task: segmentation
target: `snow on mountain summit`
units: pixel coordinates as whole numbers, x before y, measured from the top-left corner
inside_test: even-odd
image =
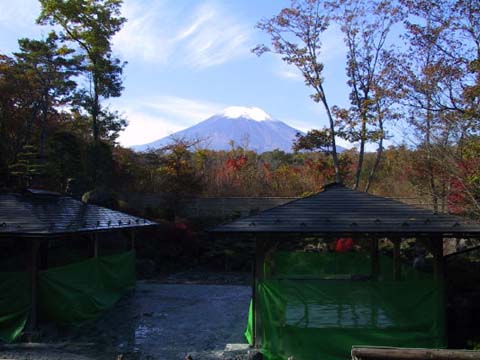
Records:
[[[164,137],[150,143],[134,146],[133,149],[137,151],[145,151],[159,149],[172,143],[174,139],[201,140],[201,145],[211,150],[220,151],[228,151],[232,149],[232,141],[235,146],[241,146],[260,153],[277,149],[290,153],[297,134],[302,132],[294,128],[279,120],[274,119],[265,111],[257,107],[249,107],[233,106],[225,109],[221,112],[214,115],[192,126],[174,133],[170,136]]]
[[[272,120],[272,117],[262,109],[257,107],[251,107],[231,106],[224,109],[220,116],[233,119],[240,118],[245,118],[257,121],[265,121]]]

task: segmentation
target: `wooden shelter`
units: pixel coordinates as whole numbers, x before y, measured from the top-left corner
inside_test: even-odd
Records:
[[[142,228],[156,226],[157,224],[148,220],[91,204],[84,203],[71,197],[52,192],[37,190],[29,190],[22,193],[12,193],[0,194],[0,242],[13,242],[17,244],[24,244],[27,271],[30,275],[29,278],[31,299],[30,314],[28,318],[27,330],[31,330],[36,326],[37,320],[39,270],[46,270],[46,263],[45,259],[53,243],[63,242],[68,239],[76,238],[87,243],[92,257],[97,258],[99,254],[99,244],[102,240],[102,234],[110,234],[123,232],[129,239],[125,250],[134,250],[135,231]]]
[[[229,234],[250,234],[255,237],[256,247],[253,293],[253,331],[254,345],[258,347],[262,344],[262,316],[257,283],[263,280],[266,255],[274,251],[278,244],[290,243],[304,237],[319,237],[333,240],[338,238],[347,237],[370,242],[371,277],[375,278],[379,271],[379,239],[389,239],[393,244],[393,278],[399,281],[402,277],[401,270],[400,248],[402,240],[415,238],[423,241],[434,256],[433,265],[435,279],[444,279],[443,238],[473,238],[480,239],[480,225],[455,216],[434,213],[428,210],[419,208],[386,198],[350,189],[341,184],[336,183],[325,186],[323,191],[308,197],[292,201],[283,205],[214,228],[211,232],[232,236]]]

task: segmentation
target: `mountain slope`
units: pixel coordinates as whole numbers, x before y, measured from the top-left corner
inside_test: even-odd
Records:
[[[231,107],[226,109],[221,113],[213,116],[191,127],[173,134],[172,135],[147,144],[134,146],[133,149],[139,151],[144,151],[150,149],[158,149],[171,143],[173,138],[194,139],[199,139],[203,140],[203,146],[212,150],[229,150],[231,147],[230,143],[233,141],[235,145],[244,146],[259,153],[276,149],[282,150],[286,152],[292,152],[292,147],[296,133],[301,131],[295,129],[280,121],[274,120],[265,112],[259,108]]]

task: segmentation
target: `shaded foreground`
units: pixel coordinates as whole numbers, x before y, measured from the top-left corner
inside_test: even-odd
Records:
[[[192,354],[195,360],[221,358],[226,345],[232,343],[245,343],[244,334],[251,291],[250,286],[226,285],[200,285],[162,284],[139,281],[135,292],[125,297],[110,311],[93,323],[85,324],[78,328],[57,330],[52,327],[43,330],[38,341],[51,344],[40,348],[22,349],[17,347],[0,350],[0,358],[41,360],[69,358],[78,360],[95,359],[184,359],[187,354]]]

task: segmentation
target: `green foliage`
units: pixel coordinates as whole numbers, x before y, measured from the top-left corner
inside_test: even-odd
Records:
[[[52,184],[53,188],[58,187],[58,189],[56,190],[65,191],[69,182],[73,179],[78,182],[80,181],[84,181],[85,171],[82,156],[82,144],[76,136],[69,132],[56,132],[49,140],[47,146],[47,157],[48,161],[46,166],[48,175],[54,180],[50,182],[59,184],[56,186]]]
[[[305,136],[300,133],[296,133],[296,139],[293,146],[294,151],[297,152],[302,150],[313,151],[319,151],[323,152],[328,153],[332,151],[331,144],[331,134],[329,130],[325,128],[321,130],[309,130]]]
[[[102,112],[100,98],[119,97],[123,89],[122,82],[123,63],[112,55],[111,42],[114,35],[120,30],[126,19],[121,16],[120,9],[122,4],[122,0],[40,0],[42,9],[37,21],[41,24],[48,24],[58,26],[62,29],[61,36],[62,40],[72,42],[79,46],[83,53],[86,62],[82,69],[89,86],[78,94],[81,106],[89,113],[92,119],[93,138],[97,142],[101,137],[102,128],[112,128],[112,123],[119,122],[113,127],[121,130],[125,125],[122,120],[114,113]]]
[[[9,166],[9,171],[12,176],[17,178],[18,184],[22,187],[27,187],[31,185],[34,178],[35,177],[45,174],[45,166],[39,162],[39,156],[36,147],[31,145],[24,145],[22,150],[17,156],[17,162]]]
[[[114,164],[111,145],[102,141],[97,142],[92,142],[88,144],[85,153],[85,166],[87,179],[87,183],[92,187],[108,187],[111,185],[114,172]]]
[[[176,199],[181,196],[193,195],[200,192],[201,188],[201,180],[197,175],[192,162],[193,158],[190,149],[198,144],[200,141],[190,141],[183,139],[175,139],[171,144],[161,149],[163,154],[159,166],[156,170],[156,174],[160,182],[160,187],[163,192],[169,193]]]

